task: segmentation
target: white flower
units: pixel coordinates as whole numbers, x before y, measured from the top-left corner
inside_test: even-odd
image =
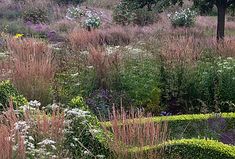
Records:
[[[71,148],[72,147],[74,147],[76,146],[72,143],[70,143]]]
[[[95,157],[101,158],[105,158],[105,156],[103,155],[98,155]]]
[[[88,111],[84,111],[80,109],[76,108],[75,109],[69,110],[68,109],[67,114],[72,115],[79,116],[77,117],[82,117],[89,116],[90,112]]]
[[[90,129],[89,132],[94,135],[100,132],[99,130],[95,129]]]
[[[43,140],[43,141],[38,143],[38,145],[49,145],[57,143],[56,142],[52,140],[48,139],[47,139]]]
[[[91,154],[89,153],[91,152],[87,151],[82,152],[86,155]]]
[[[88,69],[93,69],[95,67],[93,66],[87,66]]]
[[[39,101],[35,100],[34,101],[30,101],[29,104],[29,106],[36,107],[36,108],[41,106],[41,103]]]

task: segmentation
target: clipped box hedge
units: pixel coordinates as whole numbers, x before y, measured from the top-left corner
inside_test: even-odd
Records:
[[[219,140],[223,137],[223,134],[225,134],[229,132],[234,132],[235,128],[235,113],[223,113],[221,114],[200,114],[184,115],[168,116],[156,117],[152,117],[151,120],[157,123],[161,122],[162,121],[168,121],[169,133],[171,139],[192,138],[207,138]],[[142,120],[137,119],[137,122],[140,122],[140,124],[144,124],[147,121],[149,121],[149,117],[144,119],[140,119]],[[101,123],[107,127],[111,127],[111,123],[109,122],[108,122]],[[235,144],[235,141],[231,140],[232,141],[223,141],[224,143]],[[226,137],[225,139],[222,140],[226,140]],[[121,122],[120,125],[122,125]]]
[[[220,142],[214,140],[198,139],[179,139],[181,140],[176,140],[168,141],[167,143],[153,147],[146,147],[141,150],[137,148],[133,148],[129,150],[130,156],[133,154],[140,153],[145,155],[143,156],[147,156],[149,152],[159,153],[159,151],[163,148],[161,147],[165,147],[165,150],[163,154],[163,157],[169,159],[181,158],[184,159],[235,159],[235,147],[233,146],[224,144]]]

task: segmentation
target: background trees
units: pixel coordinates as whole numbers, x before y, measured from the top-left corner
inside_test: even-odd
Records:
[[[225,17],[226,11],[229,7],[233,7],[235,4],[235,0],[193,0],[194,2],[194,6],[204,12],[208,10],[210,10],[215,6],[216,6],[218,14],[217,17],[217,40],[223,39],[224,37],[225,21]]]
[[[216,6],[217,10],[217,35],[217,40],[223,39],[224,37],[225,22],[225,18],[226,10],[229,8],[234,8],[235,4],[235,0],[188,0],[193,2],[194,7],[198,9],[201,13],[205,13],[213,9],[214,6]],[[147,8],[148,11],[150,11],[154,10],[158,12],[160,12],[164,10],[167,7],[178,4],[179,5],[181,5],[185,2],[182,0],[123,0],[122,3],[123,4],[127,5],[128,10],[135,10],[141,8]]]

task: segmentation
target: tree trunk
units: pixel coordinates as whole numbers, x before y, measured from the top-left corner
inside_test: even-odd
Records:
[[[225,2],[221,2],[221,0],[218,1],[220,1],[219,4],[217,4],[218,13],[217,26],[217,41],[222,40],[224,39],[225,23],[225,18],[226,8],[226,4],[223,3]]]

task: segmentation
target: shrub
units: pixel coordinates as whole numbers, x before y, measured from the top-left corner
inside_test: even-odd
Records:
[[[10,81],[2,81],[0,84],[0,111],[2,111],[4,107],[8,105],[11,99],[12,98],[14,106],[17,107],[22,106],[26,104],[27,104],[27,102],[26,98],[23,97],[16,89],[11,83]]]
[[[133,4],[126,1],[122,1],[115,9],[113,13],[113,21],[117,23],[118,24],[124,25],[133,24],[143,26],[147,25],[152,24],[156,21],[156,13],[153,11],[149,11],[147,8],[133,9]]]
[[[34,7],[30,8],[32,7],[25,9],[25,11],[23,13],[22,17],[25,22],[31,22],[35,24],[41,23],[45,23],[48,22],[48,17],[47,12],[44,8]]]
[[[134,11],[134,15],[133,24],[134,24],[142,26],[153,24],[157,19],[156,17],[156,13],[154,11],[150,11],[146,8],[141,8],[143,9],[138,9]]]
[[[79,18],[83,15],[85,14],[83,10],[82,11],[79,7],[75,7],[73,6],[67,9],[66,18],[70,20],[75,20]]]
[[[75,108],[66,111],[66,120],[67,120],[71,121],[66,129],[66,137],[65,146],[69,151],[72,156],[78,158],[104,158],[109,156],[111,152],[110,151],[108,147],[106,137],[102,129],[101,128],[97,118],[91,113],[89,111],[86,107],[85,109],[79,108]],[[78,98],[72,100],[71,103],[78,103],[85,106],[85,103],[82,102],[80,97],[76,97]]]
[[[226,58],[218,57],[201,57],[199,60],[190,62],[190,58],[194,58],[193,56],[186,59],[182,59],[186,56],[178,55],[180,56],[179,61],[175,59],[168,62],[167,60],[163,62],[160,75],[161,77],[161,92],[162,90],[161,103],[163,105],[167,105],[167,111],[168,111],[174,114],[181,113],[198,113],[221,112],[230,112],[234,110],[233,104],[235,101],[233,97],[234,92],[232,89],[234,86],[234,70],[233,72],[234,64],[234,60],[230,57]]]
[[[132,61],[128,61],[125,68],[121,73],[121,83],[122,89],[132,101],[130,105],[139,106],[139,107],[143,107],[148,111],[154,112],[156,113],[161,111],[160,106],[159,108],[161,91],[159,88],[159,80],[158,76],[159,72],[159,68],[155,61],[154,60],[150,61],[146,60],[140,61],[142,60],[134,60]]]
[[[173,26],[176,27],[189,27],[194,25],[196,18],[195,20],[196,16],[196,12],[191,10],[188,8],[189,9],[185,9],[179,12],[176,12],[172,15],[170,15],[170,19]]]
[[[165,147],[164,153],[164,157],[166,157],[170,159],[177,158],[192,159],[190,158],[207,159],[222,159],[220,158],[233,159],[235,156],[235,148],[232,146],[223,144],[217,141],[212,140],[198,139],[183,139],[179,140],[175,140],[169,141],[163,144],[162,146]],[[133,153],[143,153],[148,154],[150,150],[151,151],[158,153],[161,146],[157,146],[155,147],[147,147],[143,150],[138,150],[138,148],[131,149],[130,152]],[[140,152],[143,151],[145,152]]]
[[[133,22],[134,16],[134,15],[128,5],[129,5],[129,3],[125,1],[120,3],[119,3],[115,9],[113,13],[113,21],[117,23],[117,24],[126,25],[131,24],[132,20]]]
[[[200,99],[205,103],[207,103],[209,111],[213,110],[217,111],[226,112],[234,111],[235,108],[231,105],[228,104],[231,103],[235,103],[235,95],[233,89],[235,86],[235,80],[234,76],[235,74],[234,69],[235,69],[234,65],[235,61],[234,59],[230,57],[226,58],[219,58],[221,57],[210,60],[212,59],[204,59],[203,61],[199,61],[197,75],[199,81],[196,82],[196,86],[198,90],[202,96],[198,97]],[[215,105],[214,108],[211,106]]]
[[[1,20],[0,29],[0,31],[11,34],[12,35],[16,35],[17,33],[21,33],[26,35],[28,34],[28,30],[27,28],[22,21],[15,21]]]
[[[84,26],[90,31],[92,29],[96,29],[100,27],[101,26],[101,22],[100,17],[94,14],[92,14],[91,12],[86,15],[88,15],[85,21],[84,22]]]

